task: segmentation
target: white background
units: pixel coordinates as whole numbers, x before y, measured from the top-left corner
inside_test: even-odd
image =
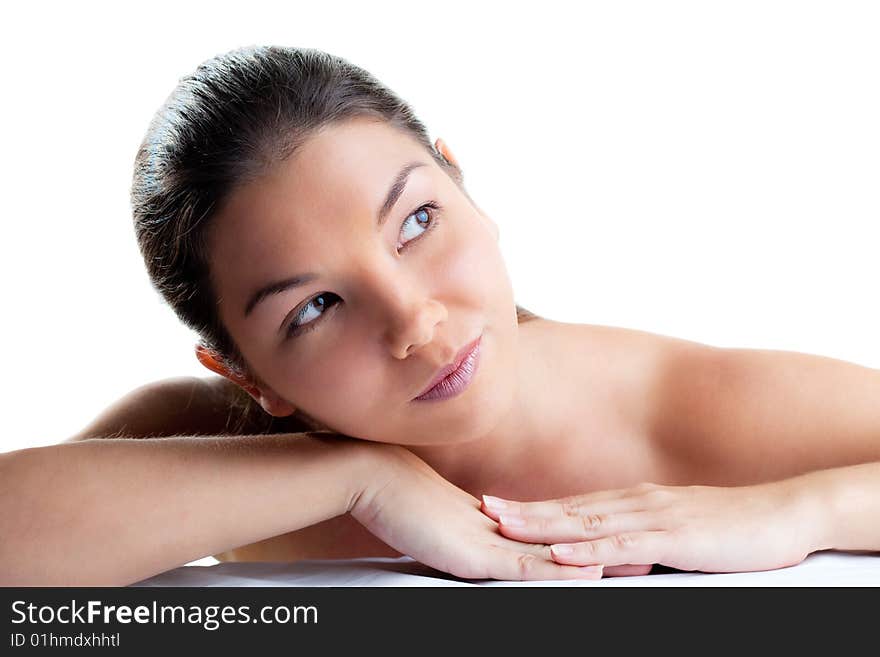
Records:
[[[501,225],[501,243],[520,304],[556,320],[631,327],[721,346],[785,349],[826,355],[880,368],[879,242],[880,199],[880,11],[874,2],[463,2],[248,2],[56,3],[6,8],[0,29],[2,157],[2,318],[4,426],[0,451],[57,442],[79,430],[114,399],[144,382],[176,375],[206,375],[191,352],[195,339],[151,288],[133,237],[128,200],[133,157],[153,113],[181,77],[215,54],[243,45],[270,44],[316,47],[340,55],[369,70],[414,105],[434,136],[444,136],[460,160],[473,198]]]

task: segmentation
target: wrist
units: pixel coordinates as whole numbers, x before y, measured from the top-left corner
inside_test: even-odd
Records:
[[[816,489],[822,498],[821,510],[821,549],[829,549],[849,551],[877,551],[880,547],[880,533],[876,521],[880,514],[880,462],[869,462],[810,473],[817,481]]]
[[[845,495],[845,479],[838,470],[824,470],[806,473],[795,479],[799,487],[801,506],[804,512],[803,523],[805,530],[805,539],[810,552],[839,548],[837,537],[839,533],[840,506]]]
[[[386,486],[398,468],[404,452],[410,453],[403,448],[395,445],[356,439],[347,439],[340,457],[348,464],[347,475],[348,483],[344,513],[350,513],[356,516],[359,510],[365,508],[381,489]]]
[[[312,512],[320,512],[321,516],[318,521],[349,513],[361,496],[373,487],[377,472],[382,470],[382,444],[353,438],[330,432],[298,432],[289,435],[277,434],[271,437],[279,440],[279,444],[288,448],[285,452],[289,458],[294,475],[290,482],[300,504],[305,503]],[[307,501],[302,491],[302,482],[320,472],[320,495]],[[319,490],[312,488],[310,492],[317,494]]]
[[[401,481],[410,481],[423,470],[430,470],[423,461],[407,449],[397,445],[381,443],[367,443],[360,454],[361,472],[358,485],[359,494],[353,498],[349,510],[352,516],[368,528],[381,512],[384,505],[399,494]]]

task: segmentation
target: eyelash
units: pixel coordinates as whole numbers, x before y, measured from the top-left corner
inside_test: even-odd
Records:
[[[316,319],[304,325],[294,324],[303,314],[309,304],[321,297],[327,295],[332,295],[332,293],[323,292],[307,300],[299,311],[296,312],[285,333],[285,339],[297,336],[312,330],[321,322],[321,318],[326,314],[326,310]],[[436,213],[442,208],[433,201],[429,201],[421,205],[411,212],[407,214],[404,220],[401,224],[401,230],[408,219],[422,211],[426,211],[429,217],[430,221],[424,233],[408,241],[401,249],[406,249],[412,244],[421,240],[436,227],[439,222],[439,218]]]

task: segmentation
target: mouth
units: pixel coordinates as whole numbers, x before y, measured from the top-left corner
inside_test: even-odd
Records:
[[[457,396],[467,388],[476,373],[479,362],[480,346],[482,335],[460,350],[453,362],[444,367],[432,378],[431,382],[423,392],[412,401],[437,401]]]

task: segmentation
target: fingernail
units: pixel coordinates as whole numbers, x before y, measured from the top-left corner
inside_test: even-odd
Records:
[[[500,523],[509,527],[521,527],[525,526],[526,522],[524,518],[517,516],[501,515],[499,519]]]
[[[552,545],[551,548],[552,553],[559,556],[570,555],[574,552],[574,548],[569,545],[561,544],[559,545]]]
[[[485,505],[490,508],[495,509],[503,509],[507,508],[506,502],[499,498],[487,495],[483,495],[483,500]]]

